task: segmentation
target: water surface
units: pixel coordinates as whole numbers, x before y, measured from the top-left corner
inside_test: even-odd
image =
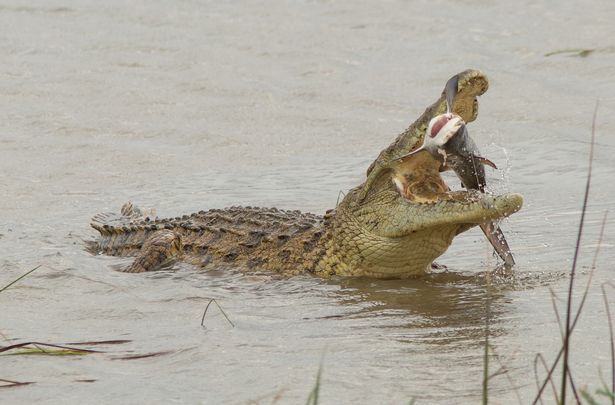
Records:
[[[493,403],[529,403],[535,392],[533,364],[537,352],[552,361],[561,341],[549,291],[565,296],[587,171],[591,113],[600,98],[593,180],[575,298],[577,304],[590,269],[604,212],[614,207],[615,114],[614,3],[602,0],[580,8],[571,2],[440,1],[334,2],[175,2],[76,2],[55,0],[35,5],[20,1],[0,2],[0,155],[0,286],[40,263],[42,268],[0,295],[2,344],[33,340],[57,343],[125,339],[130,343],[96,346],[105,353],[78,357],[2,356],[0,378],[37,383],[1,391],[5,403],[278,403],[304,403],[322,362],[321,403],[406,403],[415,396],[419,403],[479,403],[487,299],[491,302],[490,342],[509,372],[490,380]],[[502,224],[518,263],[515,280],[499,280],[489,289],[480,273],[493,268],[496,262],[479,230],[460,235],[439,262],[450,267],[449,273],[408,281],[320,280],[305,276],[283,281],[270,275],[200,270],[180,263],[170,271],[138,275],[116,272],[128,259],[89,255],[83,247],[96,233],[87,225],[92,214],[116,209],[129,200],[167,216],[232,205],[272,206],[321,213],[335,205],[339,193],[360,183],[371,161],[438,96],[447,78],[468,67],[486,71],[492,86],[482,98],[479,119],[469,127],[473,138],[501,170],[488,172],[492,190],[521,192],[526,199],[523,210]],[[584,314],[573,338],[573,372],[579,386],[598,387],[600,369],[609,376],[608,330],[599,285],[614,278],[615,220],[609,218]],[[236,326],[232,328],[213,306],[202,328],[199,321],[209,298],[216,298]],[[567,48],[596,49],[586,57],[544,54]],[[157,356],[128,360],[124,357],[163,352]]]

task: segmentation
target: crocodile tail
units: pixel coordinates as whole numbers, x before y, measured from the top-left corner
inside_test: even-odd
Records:
[[[113,228],[129,225],[133,221],[145,218],[146,212],[133,204],[129,201],[122,206],[119,214],[114,212],[100,213],[94,216],[91,221],[91,226],[103,234],[107,233],[110,226]]]
[[[119,214],[110,212],[97,214],[92,219],[90,225],[100,233],[101,237],[95,244],[95,251],[122,256],[131,255],[143,245],[148,229],[136,223],[144,217],[144,211],[135,206],[131,202],[124,204]]]

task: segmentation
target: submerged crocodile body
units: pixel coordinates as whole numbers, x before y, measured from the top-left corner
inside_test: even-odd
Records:
[[[324,216],[272,208],[242,207],[215,209],[168,219],[151,219],[130,204],[124,205],[121,214],[100,214],[94,217],[91,225],[102,234],[95,246],[96,252],[120,256],[137,256],[126,272],[151,271],[177,259],[207,268],[228,266],[235,268],[274,271],[286,276],[309,273],[324,277],[335,275],[383,278],[402,278],[420,275],[430,270],[433,260],[445,252],[455,236],[475,226],[511,215],[522,207],[522,197],[517,194],[495,196],[476,191],[450,191],[440,176],[440,163],[427,152],[415,154],[412,159],[397,160],[421,145],[429,120],[447,109],[442,95],[425,113],[382,152],[368,170],[365,182],[350,191],[335,209],[327,211]],[[467,122],[474,121],[478,112],[477,97],[488,89],[487,78],[479,71],[469,70],[458,74],[459,90],[452,109]]]

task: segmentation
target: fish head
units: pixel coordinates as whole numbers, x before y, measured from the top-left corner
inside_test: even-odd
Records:
[[[425,148],[433,152],[433,151],[444,147],[458,132],[461,128],[465,126],[465,122],[459,115],[452,113],[447,113],[445,114],[438,115],[431,119],[428,125],[424,142]]]

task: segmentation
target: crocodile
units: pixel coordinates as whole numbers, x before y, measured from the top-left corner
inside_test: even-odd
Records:
[[[509,216],[521,208],[523,200],[521,195],[514,193],[494,195],[476,190],[451,191],[440,175],[441,163],[426,151],[414,154],[408,159],[399,159],[421,146],[429,120],[447,110],[444,91],[439,99],[428,107],[422,115],[381,152],[368,169],[363,183],[350,190],[336,207],[321,215],[272,208],[250,207],[234,207],[204,211],[173,218],[157,218],[142,211],[130,203],[125,204],[119,214],[107,213],[95,215],[90,225],[101,233],[94,245],[96,253],[119,256],[135,256],[134,261],[123,271],[136,273],[160,269],[179,260],[207,269],[228,267],[243,270],[270,271],[287,277],[306,273],[325,278],[333,276],[360,276],[376,278],[405,278],[419,276],[431,271],[434,260],[445,252],[457,235],[473,227]],[[458,91],[452,105],[453,111],[467,123],[474,121],[478,114],[478,97],[488,89],[488,79],[479,70],[467,70],[458,74]]]

